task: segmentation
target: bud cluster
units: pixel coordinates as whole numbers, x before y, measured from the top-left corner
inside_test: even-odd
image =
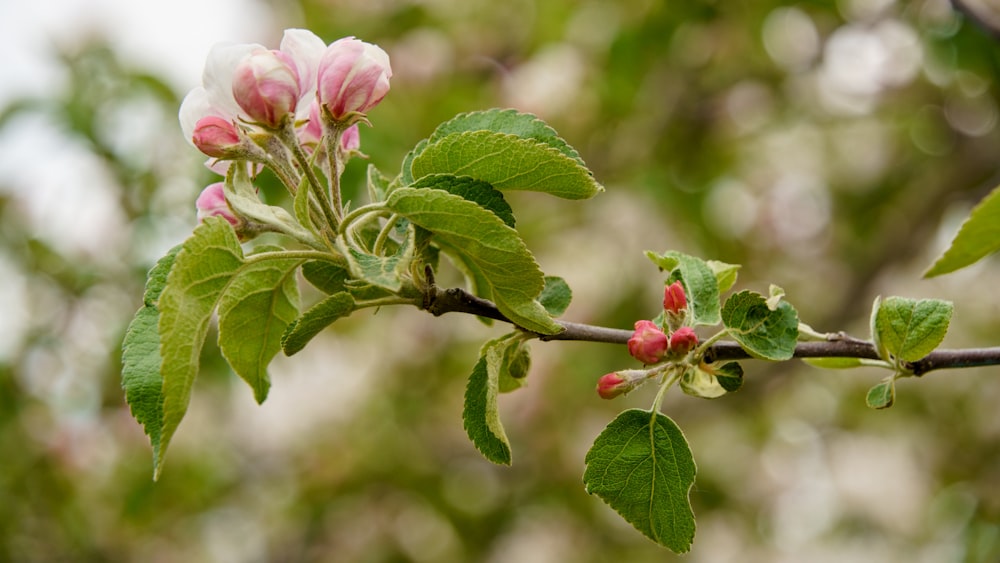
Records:
[[[311,31],[291,28],[284,33],[279,49],[268,49],[258,44],[216,45],[209,54],[203,76],[203,84],[191,90],[181,104],[179,119],[186,139],[210,158],[208,165],[214,171],[224,175],[232,165],[253,166],[254,173],[262,166],[271,167],[293,195],[304,179],[315,183],[317,176],[306,169],[315,163],[327,174],[330,186],[316,186],[315,193],[328,193],[336,200],[327,218],[335,220],[339,210],[339,174],[346,159],[359,154],[360,138],[357,123],[367,122],[365,113],[378,104],[388,92],[392,72],[388,56],[381,48],[352,37],[342,38],[328,45]],[[224,195],[218,206],[219,188],[208,186],[197,204],[199,218],[220,214],[236,226],[241,222],[225,206]],[[322,157],[309,162],[307,155]]]

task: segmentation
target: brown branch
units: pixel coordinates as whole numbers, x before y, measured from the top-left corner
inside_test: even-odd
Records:
[[[431,284],[425,292],[424,309],[437,316],[450,312],[471,314],[513,324],[492,302],[475,296],[460,288],[441,289]],[[955,349],[938,349],[918,361],[906,365],[914,375],[920,376],[932,370],[1000,365],[1000,347]],[[800,342],[796,345],[793,358],[821,358],[840,357],[879,360],[879,356],[873,344],[842,333],[834,333],[825,341]],[[566,329],[555,335],[537,335],[541,341],[581,341],[617,344],[626,344],[633,331],[555,320]],[[721,341],[712,345],[706,354],[706,361],[739,360],[753,358],[735,342]]]

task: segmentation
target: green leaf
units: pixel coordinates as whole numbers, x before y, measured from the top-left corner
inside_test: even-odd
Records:
[[[961,227],[951,245],[924,274],[925,278],[946,274],[970,265],[1000,249],[1000,186],[985,197],[973,210]]]
[[[511,344],[504,348],[501,365],[499,370],[498,385],[499,392],[504,393],[510,392],[520,388],[525,384],[527,374],[530,367],[530,350],[524,341],[517,339],[511,339]]]
[[[266,399],[270,385],[267,366],[281,349],[281,340],[286,328],[298,315],[299,293],[295,274],[302,260],[293,258],[285,258],[248,263],[239,271],[222,295],[218,308],[219,320],[219,330],[218,339],[221,352],[235,373],[250,385],[257,403],[261,403]]]
[[[330,296],[313,306],[298,319],[289,324],[281,340],[281,345],[286,355],[291,356],[302,350],[310,340],[335,321],[350,314],[354,310],[355,301],[351,294],[346,292],[341,292]]]
[[[742,388],[744,377],[744,372],[741,365],[737,362],[728,362],[716,367],[712,366],[716,377],[720,385],[728,392],[736,392]]]
[[[463,413],[464,427],[470,439],[479,451],[490,461],[497,464],[511,465],[511,454],[509,442],[499,417],[497,402],[499,374],[499,368],[502,360],[505,336],[486,343],[482,348],[480,358],[473,370],[467,385]]]
[[[307,261],[302,266],[302,271],[304,278],[317,288],[328,294],[335,294],[345,290],[345,282],[351,277],[346,265],[325,261]]]
[[[923,358],[940,345],[948,329],[954,305],[947,301],[932,299],[916,300],[899,297],[889,297],[882,301],[875,314],[875,327],[878,340],[890,354],[904,361],[912,362]]]
[[[555,334],[563,330],[536,299],[544,287],[543,275],[533,257],[516,231],[503,223],[496,215],[469,201],[441,190],[427,189],[399,188],[392,193],[387,201],[387,207],[417,225],[432,232],[435,240],[466,258],[469,265],[475,267],[483,282],[489,285],[491,297],[499,310],[516,325],[538,334]]]
[[[677,553],[688,552],[695,532],[695,521],[688,497],[695,478],[696,468],[690,449],[680,428],[668,417],[662,414],[631,408],[623,412],[602,431],[585,457],[586,467],[584,478],[587,492],[598,496],[647,537]]]
[[[891,407],[894,403],[895,391],[895,377],[890,377],[883,380],[878,384],[869,389],[866,396],[866,403],[868,407],[875,409],[883,409]]]
[[[318,237],[318,232],[313,222],[311,213],[312,209],[310,191],[307,178],[303,177],[299,184],[293,200],[293,210],[296,218],[299,223],[311,232]]]
[[[684,372],[679,382],[681,388],[683,392],[689,395],[701,398],[710,399],[721,397],[726,394],[726,390],[714,375],[697,367],[691,367]]]
[[[708,260],[706,263],[715,275],[719,286],[720,293],[726,292],[735,285],[741,265],[730,264],[714,260]]]
[[[414,246],[414,230],[410,229],[402,244],[392,255],[382,256],[362,252],[353,247],[346,248],[344,254],[348,259],[348,263],[352,271],[353,277],[394,293],[399,291],[402,286],[402,275],[407,271],[413,256]]]
[[[694,325],[717,325],[720,321],[720,295],[719,282],[713,270],[704,260],[675,251],[668,251],[660,255],[650,251],[646,251],[646,256],[655,264],[665,271],[671,272],[670,281],[678,279],[683,283],[691,313]]]
[[[792,357],[796,346],[798,333],[798,316],[794,308],[786,301],[779,302],[774,310],[769,308],[767,300],[760,294],[745,290],[730,296],[721,310],[722,320],[729,334],[752,356],[759,359],[778,360],[786,360]]]
[[[447,135],[427,145],[421,153],[413,158],[411,169],[413,178],[418,179],[428,175],[440,173],[471,177],[488,183],[498,190],[526,190],[542,192],[568,199],[583,199],[591,197],[604,190],[583,164],[545,143],[512,135],[487,131],[472,131]]]
[[[891,359],[888,350],[882,340],[880,329],[878,325],[879,313],[882,303],[881,296],[876,296],[874,300],[870,317],[870,331],[874,346],[880,358],[888,363]]]
[[[143,304],[127,328],[122,347],[122,386],[132,415],[142,426],[151,443],[154,466],[158,463],[163,415],[162,410],[162,386],[159,329],[158,331],[159,313],[157,303],[164,288],[170,270],[182,246],[178,245],[169,251],[149,272],[143,299]]]
[[[520,138],[536,140],[553,148],[584,165],[579,153],[563,140],[556,131],[535,115],[519,112],[513,109],[493,109],[460,114],[438,126],[428,141],[434,143],[450,134],[474,131],[487,131],[514,135]]]
[[[851,369],[861,367],[868,365],[863,362],[861,358],[843,357],[828,357],[824,358],[804,358],[802,361],[809,365],[819,368],[828,369]]]
[[[237,215],[258,223],[279,226],[283,232],[291,235],[300,240],[311,240],[314,236],[304,228],[282,207],[267,205],[261,201],[252,183],[246,166],[234,163],[229,169],[224,187],[225,197],[228,204]]]
[[[544,276],[545,285],[538,299],[542,306],[554,317],[558,317],[562,315],[568,307],[572,298],[572,291],[564,279],[557,276]]]
[[[414,182],[414,176],[412,172],[412,164],[414,159],[424,151],[429,144],[428,139],[423,139],[417,143],[414,148],[409,151],[404,157],[402,164],[399,180],[403,186],[408,186]]]
[[[210,319],[222,294],[243,263],[243,253],[232,226],[221,217],[209,217],[195,229],[191,237],[184,242],[178,254],[158,303],[160,315],[158,326],[160,335],[161,374],[163,381],[163,423],[160,442],[160,455],[154,471],[154,478],[158,476],[163,464],[164,454],[188,406],[191,388],[198,370],[200,353],[207,333]]]
[[[370,201],[373,203],[384,201],[390,189],[390,182],[373,164],[369,164],[367,171],[367,187]]]
[[[422,178],[413,184],[411,188],[425,188],[440,189],[462,197],[467,200],[474,202],[496,214],[503,222],[511,228],[515,228],[515,219],[513,211],[501,192],[489,184],[467,176],[456,176],[448,174],[433,174]]]

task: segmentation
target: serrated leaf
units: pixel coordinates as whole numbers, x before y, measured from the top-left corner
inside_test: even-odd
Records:
[[[890,354],[904,361],[917,361],[932,352],[943,340],[948,329],[953,309],[953,303],[941,300],[933,299],[916,300],[899,297],[888,297],[876,309],[875,327],[878,340]]]
[[[399,177],[400,182],[403,186],[407,186],[413,183],[415,178],[412,172],[412,166],[413,160],[425,150],[429,143],[427,139],[423,139],[416,144],[404,157],[401,168],[400,179]]]
[[[346,287],[345,282],[351,277],[346,265],[325,261],[308,261],[302,264],[303,277],[318,289],[328,294],[335,294],[344,291]]]
[[[501,192],[489,184],[467,176],[456,176],[448,174],[432,174],[416,181],[409,187],[440,189],[462,197],[467,200],[474,202],[497,215],[507,226],[515,228],[515,219],[512,209]]]
[[[685,291],[692,316],[692,322],[696,325],[717,325],[720,321],[720,294],[719,283],[714,272],[704,260],[675,251],[668,251],[662,254],[646,251],[646,256],[658,266],[665,271],[671,272],[669,282],[679,279],[685,287]]]
[[[366,181],[370,201],[374,203],[384,201],[389,191],[390,182],[373,164],[369,164],[367,171]]]
[[[866,395],[866,403],[868,407],[875,409],[883,409],[891,407],[894,403],[895,389],[895,379],[890,377],[882,381],[878,384],[869,389]]]
[[[298,315],[299,294],[295,273],[303,260],[292,258],[268,260],[246,264],[232,280],[221,297],[218,308],[219,320],[218,338],[220,350],[235,373],[252,388],[256,402],[261,403],[266,399],[270,385],[267,367],[276,354],[281,350],[281,340],[286,328]]]
[[[794,308],[786,301],[780,301],[774,310],[770,309],[766,299],[758,293],[744,290],[729,297],[721,311],[722,320],[728,332],[750,355],[759,359],[778,360],[786,360],[792,357],[796,346],[798,333],[798,316]]]
[[[286,355],[291,356],[303,349],[310,340],[335,321],[350,314],[354,310],[355,301],[351,294],[342,292],[330,296],[313,306],[298,319],[289,324],[281,340],[281,345]]]
[[[623,412],[602,431],[585,458],[586,467],[584,478],[587,492],[598,496],[647,537],[677,553],[688,552],[695,532],[695,522],[688,496],[695,479],[696,467],[691,451],[681,430],[670,418],[662,414],[636,409]]]
[[[715,275],[719,286],[720,293],[723,293],[731,289],[737,280],[739,270],[741,269],[741,265],[730,264],[714,260],[708,260],[706,263]]]
[[[511,461],[510,444],[500,420],[497,405],[499,366],[502,356],[502,350],[498,350],[498,339],[486,343],[481,351],[481,355],[469,379],[466,390],[463,412],[463,425],[470,439],[479,451],[490,461],[497,464],[509,465]]]
[[[568,199],[586,199],[604,190],[584,165],[545,143],[512,135],[487,131],[473,131],[449,134],[429,144],[412,161],[411,174],[416,180],[431,174],[449,174],[471,177],[488,183],[498,190],[527,190],[541,192]]]
[[[383,256],[365,253],[353,247],[346,248],[344,254],[347,258],[353,277],[394,293],[400,290],[402,286],[402,276],[408,269],[414,250],[414,232],[411,228],[399,248],[391,255]]]
[[[571,303],[572,295],[571,289],[563,278],[556,276],[544,276],[545,285],[538,299],[542,306],[554,317],[558,317],[562,315]]]
[[[188,406],[191,388],[198,370],[200,353],[207,333],[210,319],[222,294],[243,263],[243,253],[232,226],[221,217],[209,217],[196,229],[177,255],[158,303],[160,314],[158,326],[160,336],[161,374],[163,381],[163,425],[161,430],[160,453],[154,472],[154,479],[161,470],[165,452]]]
[[[991,254],[1000,250],[1000,186],[985,197],[973,210],[960,229],[950,246],[924,274],[925,279],[952,272],[970,265]]]
[[[258,223],[280,226],[283,232],[290,234],[300,240],[308,240],[313,238],[310,232],[304,228],[282,207],[267,205],[260,200],[252,183],[245,165],[235,163],[229,169],[224,186],[225,197],[228,204],[237,215]]]
[[[493,109],[460,114],[438,126],[427,141],[433,143],[450,134],[473,131],[487,131],[510,134],[521,138],[532,139],[543,143],[584,165],[579,153],[561,138],[556,131],[535,115],[519,112],[513,109]]]
[[[169,251],[149,272],[143,298],[143,304],[127,328],[122,346],[122,387],[131,413],[149,438],[153,452],[153,464],[157,465],[160,452],[160,440],[163,416],[162,411],[162,385],[159,329],[158,331],[159,313],[157,303],[177,254],[181,248],[179,244]]]
[[[516,325],[539,334],[556,334],[563,329],[536,300],[544,286],[543,275],[532,255],[516,231],[504,224],[496,215],[469,201],[441,190],[427,189],[399,188],[392,193],[386,202],[389,209],[433,233],[435,239],[466,258],[477,270],[489,287],[491,298],[502,313]]]

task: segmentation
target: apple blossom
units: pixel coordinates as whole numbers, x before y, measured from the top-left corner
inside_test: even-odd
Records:
[[[669,342],[669,351],[670,355],[677,358],[682,357],[696,347],[698,343],[698,337],[692,328],[684,326],[678,329],[671,334]]]
[[[297,67],[291,56],[280,51],[260,49],[253,52],[242,60],[234,70],[232,88],[234,99],[252,120],[272,128],[279,126],[289,113],[294,115],[301,91]]]
[[[233,154],[240,144],[239,135],[233,123],[217,116],[206,116],[196,122],[192,135],[192,143],[203,153],[214,158],[224,158]]]
[[[196,201],[197,216],[200,221],[212,216],[221,216],[234,226],[238,226],[241,222],[235,215],[226,201],[224,193],[224,186],[222,182],[218,182],[209,185],[201,192]]]
[[[380,47],[364,42],[353,37],[347,37],[334,42],[328,47],[320,60],[317,77],[319,100],[334,120],[342,120],[351,113],[364,113],[379,103],[389,90],[389,80],[392,74],[388,56]]]
[[[645,364],[653,364],[658,362],[662,359],[668,348],[668,336],[654,323],[647,320],[640,320],[635,323],[633,336],[629,339],[627,344],[629,352],[632,356]]]

